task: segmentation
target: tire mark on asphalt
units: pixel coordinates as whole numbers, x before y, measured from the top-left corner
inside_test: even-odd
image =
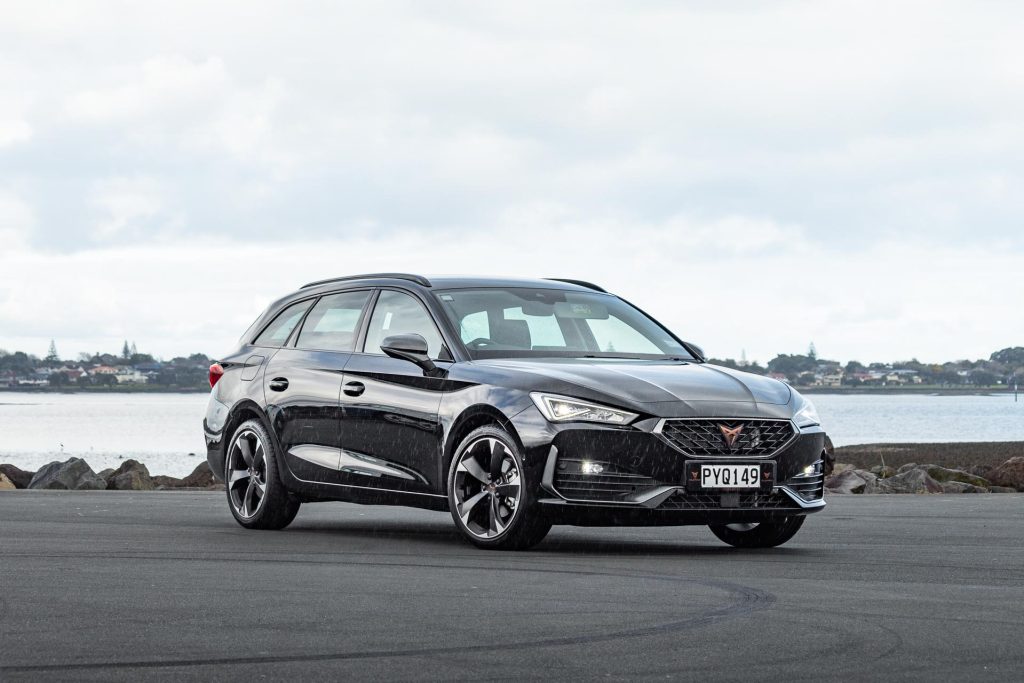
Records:
[[[227,559],[246,559],[263,562],[294,562],[316,564],[334,564],[342,560],[310,560],[282,559],[262,557],[249,557],[247,552],[194,555],[181,555],[168,552],[158,551],[147,553],[120,553],[116,551],[107,553],[85,553],[81,552],[61,553],[5,553],[4,558],[32,558],[55,559],[95,558],[137,559],[144,560],[151,559],[194,561],[227,561]],[[926,569],[974,570],[979,568],[975,565],[938,564],[933,562],[891,562],[891,566],[903,569]],[[987,573],[1000,572],[1008,575],[998,579],[1002,581],[1017,582],[1024,581],[1024,575],[1019,567],[990,567],[984,567]],[[872,561],[833,561],[832,565],[844,567],[875,567],[876,563]],[[763,559],[735,553],[751,564],[784,565],[782,560]],[[308,555],[334,557],[344,557],[350,554],[366,554],[358,551],[346,552],[333,552],[302,553]],[[391,553],[387,556],[405,557],[413,555],[405,553]],[[604,559],[615,559],[623,556],[617,555],[599,555]],[[464,559],[475,557],[470,554],[461,554],[453,556]],[[816,566],[817,560],[810,560],[802,564],[808,566]],[[583,557],[594,558],[593,554],[581,555],[573,554],[572,557]],[[537,560],[543,556],[529,555],[531,560]],[[950,583],[960,584],[959,580],[951,580]],[[449,555],[433,555],[437,557],[446,557]],[[423,557],[423,553],[414,556]]]
[[[510,650],[580,645],[651,636],[702,628],[730,618],[736,618],[769,608],[776,602],[776,596],[768,591],[725,581],[688,578],[670,575],[623,572],[562,570],[509,567],[487,567],[467,565],[351,562],[360,566],[389,566],[464,569],[533,573],[554,573],[622,578],[637,578],[689,584],[724,591],[733,597],[725,607],[711,609],[687,618],[658,624],[595,634],[486,644],[326,653],[318,654],[253,656],[68,663],[37,665],[0,665],[0,673],[32,673],[116,669],[148,669],[214,666],[238,664],[260,664],[335,661],[427,656],[492,651],[497,647]]]

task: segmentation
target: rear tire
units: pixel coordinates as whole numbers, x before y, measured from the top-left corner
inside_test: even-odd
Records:
[[[449,505],[455,524],[465,538],[479,548],[502,550],[517,550],[526,549],[540,542],[550,530],[551,522],[543,516],[536,501],[534,488],[526,478],[526,470],[516,442],[506,431],[495,426],[484,426],[473,431],[462,441],[450,465],[447,486]]]
[[[236,429],[229,444],[225,460],[224,480],[229,507],[238,524],[249,529],[277,530],[285,528],[294,520],[301,503],[291,495],[282,483],[279,474],[277,453],[269,433],[259,420],[254,419],[245,422]]]
[[[715,536],[727,544],[739,548],[766,548],[778,546],[788,541],[798,532],[805,520],[805,516],[795,516],[786,518],[780,522],[760,523],[752,525],[740,524],[718,525],[709,525],[710,529]]]

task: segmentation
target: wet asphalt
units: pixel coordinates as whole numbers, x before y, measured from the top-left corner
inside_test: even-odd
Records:
[[[615,529],[558,527],[532,552],[481,552],[461,541],[447,513],[333,503],[304,506],[292,526],[281,532],[245,531],[230,518],[223,494],[204,492],[13,492],[0,492],[0,680],[133,680],[162,678],[212,680],[626,679],[743,680],[783,679],[1024,680],[1024,495],[834,496],[788,545],[772,550],[742,551],[726,547],[702,527]]]

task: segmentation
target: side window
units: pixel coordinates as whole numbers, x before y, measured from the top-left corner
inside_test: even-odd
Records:
[[[296,303],[284,309],[256,339],[253,343],[259,346],[280,346],[285,343],[305,312],[314,301],[310,299]]]
[[[506,321],[525,321],[528,332],[528,342],[524,345],[527,350],[539,347],[551,349],[561,349],[566,347],[566,343],[557,319],[554,315],[547,315],[537,316],[524,313],[521,307],[504,309],[503,316]]]
[[[349,352],[353,350],[359,319],[369,295],[369,291],[357,291],[340,293],[322,297],[312,309],[304,322],[297,341],[297,348],[311,349]]]
[[[637,330],[613,315],[609,315],[608,319],[592,319],[586,320],[601,352],[614,352],[618,350],[628,350],[632,353],[642,353],[661,354],[665,352],[644,336]]]
[[[428,312],[420,302],[408,294],[391,290],[385,290],[380,293],[369,324],[364,348],[366,353],[383,354],[380,343],[388,336],[406,333],[418,333],[426,339],[430,358],[438,358],[443,342],[434,322]]]

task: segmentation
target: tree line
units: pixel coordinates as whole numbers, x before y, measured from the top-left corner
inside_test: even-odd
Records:
[[[709,359],[710,363],[763,375],[781,375],[792,384],[804,386],[834,382],[850,387],[875,385],[912,384],[935,386],[970,386],[983,387],[1024,385],[1024,347],[1009,347],[992,353],[988,359],[951,361],[942,363],[922,363],[915,359],[890,363],[864,363],[854,360],[845,363],[819,358],[813,345],[806,354],[779,354],[764,365],[728,359]]]

